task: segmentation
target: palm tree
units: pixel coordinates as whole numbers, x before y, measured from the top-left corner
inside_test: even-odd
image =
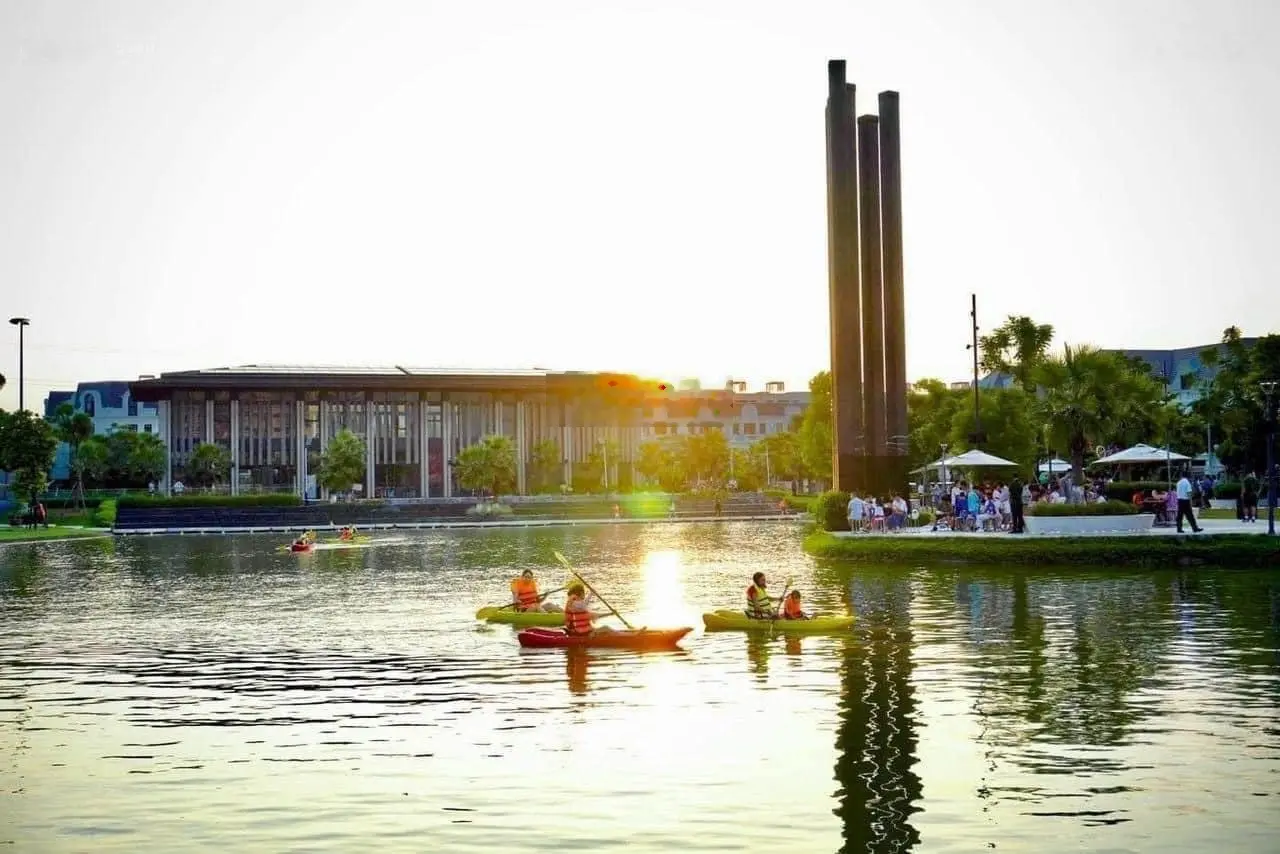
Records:
[[[1003,325],[980,339],[981,366],[984,370],[1009,374],[1022,389],[1029,391],[1033,390],[1036,369],[1044,361],[1055,332],[1051,324],[1037,324],[1027,316],[1009,316]]]
[[[1091,346],[1065,347],[1063,356],[1045,359],[1035,374],[1042,392],[1039,406],[1053,440],[1067,449],[1071,461],[1074,478],[1082,478],[1085,452],[1094,444],[1103,444],[1138,418],[1150,418],[1154,407],[1162,406],[1165,396],[1157,382],[1132,370],[1121,354],[1103,351]]]

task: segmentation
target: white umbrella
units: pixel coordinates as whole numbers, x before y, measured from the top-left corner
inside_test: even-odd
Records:
[[[1051,471],[1064,473],[1072,468],[1072,463],[1056,458],[1038,465],[1038,473],[1047,473]]]
[[[1169,461],[1188,461],[1189,457],[1164,448],[1159,448],[1140,443],[1130,448],[1101,458],[1092,463],[1096,465],[1100,464],[1127,465],[1161,463]]]
[[[949,468],[984,467],[1018,467],[1017,463],[1001,458],[977,449],[973,449],[943,461],[943,465]]]

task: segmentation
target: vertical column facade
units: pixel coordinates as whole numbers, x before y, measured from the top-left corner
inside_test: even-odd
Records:
[[[528,442],[526,436],[526,413],[527,405],[524,399],[517,399],[515,406],[515,435],[517,467],[517,492],[523,496],[527,491],[527,471],[526,466],[528,451]]]
[[[232,495],[239,495],[241,446],[240,403],[239,399],[233,396],[230,402],[231,416],[231,483],[230,487]]]
[[[442,434],[442,453],[443,497],[447,498],[452,497],[452,464],[454,453],[454,405],[447,395],[443,397],[441,406],[442,410],[441,424]]]
[[[884,489],[885,434],[886,430],[885,403],[884,322],[881,259],[878,122],[875,116],[866,115],[857,118],[860,212],[863,369],[863,390],[866,462],[865,485],[879,495]]]
[[[885,376],[887,429],[892,467],[892,485],[906,491],[908,476],[906,461],[908,435],[905,318],[899,95],[894,90],[879,93],[881,211],[883,259]]]
[[[859,285],[858,185],[855,123],[856,89],[846,82],[845,61],[832,59],[828,66],[829,91],[826,113],[828,208],[830,344],[831,356],[831,387],[833,415],[833,482],[838,489],[851,490],[857,487],[863,453],[861,334],[861,311]]]
[[[376,468],[375,445],[379,432],[377,424],[377,414],[378,404],[367,396],[364,405],[364,412],[366,423],[365,441],[366,447],[366,466],[364,492],[364,498],[375,498],[375,478]]]
[[[157,404],[160,434],[164,441],[165,451],[164,476],[161,492],[165,495],[171,495],[172,473],[172,448],[173,440],[170,415],[171,403],[167,400],[161,400]]]
[[[214,414],[214,402],[211,396],[205,401],[205,419],[204,442],[214,442],[214,423],[215,419]]]
[[[294,448],[296,462],[295,467],[295,491],[301,498],[306,496],[306,481],[308,473],[308,466],[305,431],[305,402],[300,398],[295,401],[295,425]]]
[[[418,411],[419,415],[417,428],[419,445],[421,449],[419,471],[419,496],[423,498],[430,497],[430,449],[428,424],[429,412],[429,403],[423,398],[418,404]]]

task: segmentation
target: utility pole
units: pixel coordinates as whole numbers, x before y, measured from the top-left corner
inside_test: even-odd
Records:
[[[18,393],[19,401],[18,412],[25,410],[24,395],[24,335],[25,327],[30,324],[29,319],[24,317],[15,317],[9,319],[10,324],[18,326],[19,330],[19,372]]]
[[[965,348],[972,350],[973,358],[974,425],[974,430],[969,437],[971,448],[977,449],[986,442],[986,436],[982,429],[980,411],[979,364],[978,334],[979,330],[976,312],[976,294],[971,294],[972,342]]]
[[[1268,517],[1268,535],[1275,536],[1275,515],[1277,499],[1277,474],[1274,453],[1275,436],[1277,423],[1277,415],[1273,400],[1274,394],[1279,383],[1274,380],[1260,382],[1260,385],[1266,397],[1266,405],[1265,418],[1268,431],[1267,446]]]

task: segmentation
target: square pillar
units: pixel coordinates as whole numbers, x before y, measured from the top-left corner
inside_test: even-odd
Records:
[[[420,475],[419,482],[419,493],[421,498],[429,497],[429,482],[430,454],[428,420],[429,406],[427,400],[420,400],[418,404],[419,409],[418,424],[418,440],[420,449],[419,460]]]
[[[233,496],[239,494],[239,475],[241,447],[240,400],[233,398],[230,403],[231,465],[230,476],[231,480],[230,491]]]
[[[296,456],[295,475],[295,489],[298,496],[305,499],[306,492],[307,462],[305,431],[305,403],[298,399],[295,403],[295,439],[294,443]]]
[[[157,408],[160,433],[164,441],[165,449],[165,457],[163,481],[159,491],[165,495],[171,495],[172,471],[172,459],[171,410],[171,402],[167,400],[157,402]]]
[[[503,402],[499,399],[495,399],[493,409],[493,426],[492,435],[499,436],[504,435],[503,430]]]
[[[214,401],[210,398],[205,401],[205,419],[204,442],[213,442],[214,428]]]
[[[526,480],[526,459],[528,450],[527,446],[525,425],[526,415],[526,404],[524,400],[517,400],[515,407],[515,435],[514,439],[516,447],[517,471],[517,490],[520,495],[526,494],[527,487]]]
[[[569,409],[566,405],[563,410],[564,416],[562,423],[562,441],[563,477],[562,483],[567,486],[572,487],[573,454],[573,428],[570,424]]]
[[[443,496],[447,498],[452,497],[452,465],[453,443],[453,404],[446,396],[441,403],[442,417],[441,421],[442,431],[442,462]]]
[[[377,434],[377,404],[373,401],[366,399],[365,404],[366,426],[365,436],[366,450],[366,470],[364,490],[364,498],[374,498],[375,474],[375,445]]]

